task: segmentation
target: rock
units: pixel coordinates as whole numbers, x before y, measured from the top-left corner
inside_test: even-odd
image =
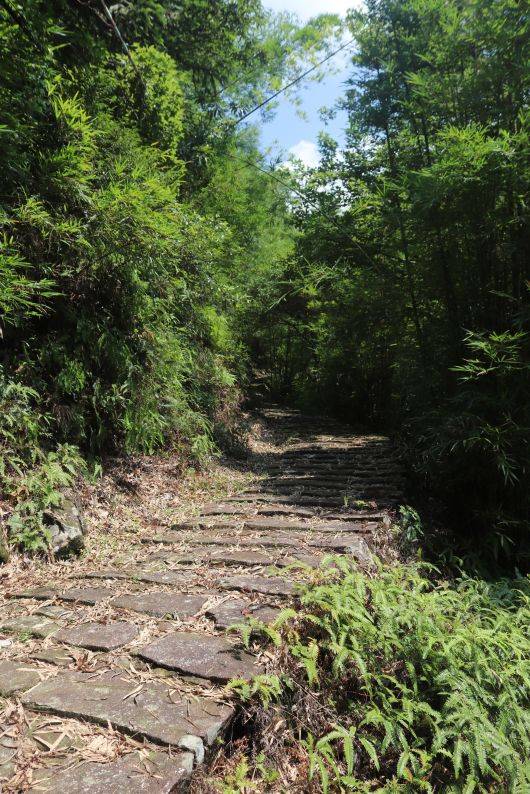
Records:
[[[144,738],[159,744],[177,746],[183,736],[191,734],[197,735],[210,744],[233,715],[233,708],[225,704],[218,704],[210,698],[206,699],[196,696],[188,698],[168,691],[166,685],[151,682],[145,683],[140,691],[131,696],[138,688],[138,681],[125,680],[122,673],[105,673],[96,679],[93,674],[67,671],[35,687],[23,696],[23,704],[31,709],[61,716],[85,719],[106,727],[110,721],[113,727],[139,739]]]
[[[31,654],[31,658],[36,660],[41,661],[58,666],[69,666],[74,660],[74,658],[69,651],[61,647],[50,648],[49,649]]]
[[[129,643],[138,635],[138,628],[132,623],[122,621],[105,624],[94,622],[83,623],[70,628],[62,629],[56,633],[55,639],[68,644],[96,651],[111,651]]]
[[[52,600],[57,596],[57,591],[48,587],[39,587],[34,589],[11,593],[8,594],[10,598],[19,598],[23,599],[25,598],[39,600]]]
[[[113,599],[111,603],[113,607],[118,607],[159,617],[170,616],[182,619],[187,619],[197,614],[208,599],[209,593],[199,595],[175,594],[163,592],[154,592],[150,593],[124,595]]]
[[[141,658],[158,666],[174,670],[184,674],[225,682],[233,678],[249,678],[259,673],[260,669],[255,658],[250,654],[242,650],[222,637],[190,632],[176,632],[165,635],[139,650],[138,654]]]
[[[162,752],[152,752],[146,757],[137,753],[131,753],[109,763],[86,762],[62,771],[51,770],[39,779],[39,790],[50,792],[66,792],[70,794],[134,794],[167,794],[179,790],[179,785],[190,776],[193,766],[193,756],[191,752],[182,752],[170,756]]]
[[[181,749],[187,750],[193,753],[195,758],[196,764],[200,765],[204,762],[205,753],[203,741],[199,737],[192,735],[186,735],[181,738],[178,745]]]
[[[283,596],[291,595],[294,591],[296,583],[279,577],[267,577],[247,575],[240,576],[232,576],[220,581],[219,586],[223,589],[236,589],[245,592],[253,592]]]
[[[77,554],[84,548],[84,528],[80,511],[72,499],[65,497],[61,508],[54,508],[44,512],[43,521],[50,538],[50,547],[54,555],[59,558]]]
[[[10,553],[7,543],[3,537],[0,537],[0,564],[9,562]]]
[[[112,591],[106,588],[90,587],[85,588],[73,588],[62,593],[57,594],[57,598],[64,601],[75,602],[88,605],[94,605],[103,601],[113,595]]]
[[[277,608],[264,604],[257,604],[247,600],[235,598],[223,602],[209,609],[206,614],[214,620],[217,628],[227,629],[234,625],[244,623],[245,620],[251,617],[266,623],[273,622],[281,610]]]
[[[17,748],[15,747],[5,747],[0,744],[0,781],[9,779],[13,774],[16,768],[15,759]]]
[[[53,605],[45,605],[35,611],[34,615],[40,615],[48,618],[52,620],[64,620],[76,618],[76,612],[61,606],[51,604]]]
[[[61,628],[60,625],[44,617],[36,615],[28,615],[26,616],[20,616],[6,621],[2,623],[2,629],[17,634],[27,634],[44,638],[53,634]]]
[[[275,564],[275,556],[258,551],[228,551],[218,550],[212,551],[208,554],[204,556],[204,559],[213,564],[216,563],[226,565],[249,566],[270,566]]]
[[[30,689],[41,681],[41,675],[37,669],[31,669],[26,662],[17,662],[5,660],[0,662],[0,696],[8,697],[18,692]]]

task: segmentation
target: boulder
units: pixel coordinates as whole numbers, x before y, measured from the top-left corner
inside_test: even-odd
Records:
[[[50,547],[55,557],[67,557],[74,554],[78,554],[84,547],[84,527],[80,510],[71,498],[65,497],[61,507],[50,509],[44,512],[43,519],[50,541]]]

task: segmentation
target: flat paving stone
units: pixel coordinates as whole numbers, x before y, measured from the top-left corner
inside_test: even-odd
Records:
[[[199,595],[177,594],[162,592],[123,595],[113,599],[111,603],[113,607],[117,607],[158,617],[169,615],[183,619],[188,619],[199,612],[208,599],[209,593]]]
[[[311,540],[308,545],[315,548],[328,549],[352,556],[360,562],[367,564],[373,564],[374,559],[369,547],[363,539],[353,534],[353,536],[342,536],[339,538],[324,537]]]
[[[62,642],[91,650],[104,651],[111,651],[128,644],[139,634],[138,628],[132,623],[121,621],[105,624],[94,622],[89,622],[69,628],[62,629],[55,634],[54,638]]]
[[[348,553],[349,548],[357,550],[363,545],[368,548],[359,535],[346,534],[338,538],[331,533],[320,535],[316,532],[282,534],[273,532],[263,535],[256,534],[235,536],[231,533],[224,535],[221,530],[215,533],[206,533],[196,534],[189,538],[179,539],[177,533],[168,534],[151,538],[151,542],[169,545],[181,544],[183,541],[199,545],[231,547],[259,547],[279,549],[293,549],[302,550],[306,546]],[[190,558],[183,555],[183,560],[190,561]]]
[[[75,660],[71,652],[61,647],[57,647],[35,652],[31,654],[31,658],[36,660],[41,661],[58,666],[68,666]]]
[[[36,588],[19,592],[9,593],[8,595],[10,598],[25,599],[25,598],[39,600],[52,600],[57,596],[57,591],[52,588],[46,587],[39,587]]]
[[[261,672],[255,657],[221,637],[189,632],[177,632],[165,635],[139,650],[137,656],[156,665],[190,675],[217,681],[225,682],[233,678],[248,678]]]
[[[231,565],[260,566],[270,566],[275,564],[276,559],[273,555],[258,551],[223,551],[215,550],[210,552],[205,558],[208,562],[220,564]]]
[[[187,582],[191,579],[190,574],[184,571],[160,570],[147,570],[139,568],[131,568],[118,571],[96,571],[83,574],[83,578],[104,579],[134,580],[138,581],[158,584],[179,585]]]
[[[304,508],[286,504],[286,505],[278,504],[280,505],[259,505],[257,512],[258,516],[264,516],[287,515],[300,517],[315,518],[315,511],[308,508]]]
[[[331,532],[336,533],[354,530],[351,524],[340,521],[324,521],[317,519],[306,522],[277,518],[257,518],[244,521],[244,528],[253,530],[253,529],[273,531],[307,531],[312,530],[322,532]],[[377,522],[368,522],[362,519],[355,528],[360,531],[369,532],[376,530],[378,526]]]
[[[231,599],[214,606],[205,613],[214,620],[217,628],[226,629],[234,625],[240,624],[249,618],[254,618],[268,624],[274,621],[280,612],[279,608],[270,606],[265,604],[256,604],[244,599]]]
[[[108,764],[89,762],[61,771],[52,771],[40,777],[38,783],[38,790],[52,792],[64,792],[72,794],[169,794],[175,791],[191,774],[193,767],[193,754],[186,752],[177,753],[170,756],[162,752],[154,752],[146,758],[136,753],[128,754]]]
[[[109,723],[115,728],[138,739],[144,738],[158,744],[177,745],[182,737],[196,734],[209,745],[234,714],[231,706],[195,696],[188,698],[169,692],[165,685],[151,682],[146,683],[140,691],[134,694],[139,682],[124,679],[120,674],[105,674],[98,678],[91,674],[67,671],[38,685],[24,695],[22,701],[26,707],[38,711],[87,720],[105,726]]]
[[[245,592],[253,592],[271,595],[285,596],[290,595],[295,591],[295,583],[280,577],[268,577],[245,575],[233,576],[224,579],[219,582],[219,586],[223,589],[236,589]]]
[[[60,629],[61,625],[45,617],[36,615],[29,615],[25,616],[21,616],[2,622],[1,627],[4,630],[16,634],[24,634],[24,633],[43,638],[50,636]]]
[[[99,571],[90,571],[82,574],[82,578],[89,579],[114,580],[123,580],[131,578],[134,574],[134,572],[126,568],[120,569],[106,569]]]
[[[144,582],[165,585],[182,585],[190,582],[193,577],[185,571],[162,570],[160,571],[151,571],[136,572],[133,577],[135,580]]]
[[[76,613],[69,608],[59,605],[51,604],[49,605],[45,605],[36,610],[34,614],[43,616],[55,620],[67,620],[76,617]]]
[[[88,605],[95,605],[105,600],[113,595],[112,591],[106,588],[90,587],[85,588],[73,588],[58,594],[57,592],[56,597],[60,600],[70,602],[75,602]]]
[[[233,504],[222,504],[213,504],[204,506],[201,511],[201,516],[233,515],[240,514],[244,508],[238,506]]]
[[[0,781],[9,779],[14,774],[16,766],[15,762],[16,750],[18,748],[4,747],[0,745]]]
[[[0,696],[9,697],[19,692],[22,692],[32,688],[42,680],[41,674],[36,668],[32,669],[29,663],[17,661],[4,660],[0,662]]]

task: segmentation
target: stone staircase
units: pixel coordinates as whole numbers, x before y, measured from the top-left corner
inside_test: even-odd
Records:
[[[134,565],[123,565],[109,557],[108,567],[78,572],[68,588],[53,585],[3,593],[0,632],[0,791],[159,793],[186,790],[195,767],[205,762],[213,745],[229,735],[235,712],[225,685],[232,678],[248,677],[267,668],[266,651],[247,652],[229,627],[253,617],[270,623],[296,591],[297,583],[329,553],[349,554],[367,566],[391,511],[401,500],[402,476],[389,441],[383,437],[355,435],[328,419],[305,417],[293,411],[271,408],[263,411],[263,419],[275,437],[273,449],[251,461],[256,475],[251,488],[205,505],[197,516],[147,538]]]

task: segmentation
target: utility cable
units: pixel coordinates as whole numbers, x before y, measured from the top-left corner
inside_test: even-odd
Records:
[[[354,43],[356,39],[351,39],[344,43],[337,49],[328,55],[319,62],[302,73],[247,112],[237,119],[233,121],[233,126],[236,126],[262,108],[290,88],[302,80],[336,55]]]

